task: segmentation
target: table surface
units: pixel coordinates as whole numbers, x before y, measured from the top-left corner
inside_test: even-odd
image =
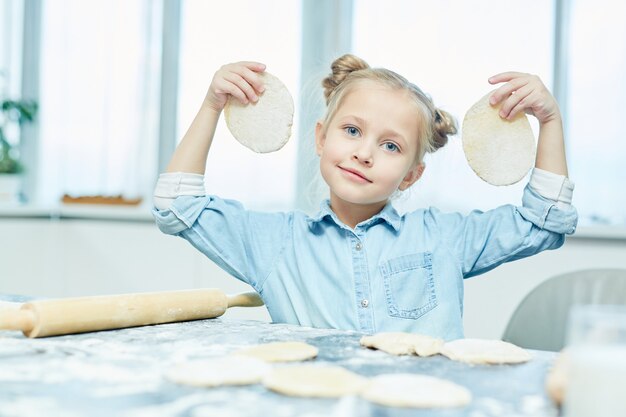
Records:
[[[20,332],[0,331],[0,416],[117,416],[130,417],[189,416],[196,417],[275,416],[335,417],[352,416],[459,416],[482,417],[557,416],[557,410],[546,396],[544,386],[545,375],[555,356],[553,352],[531,351],[533,358],[530,362],[519,365],[470,365],[453,361],[441,356],[422,358],[414,356],[392,356],[383,352],[363,348],[359,345],[360,333],[218,318],[214,319],[38,339],[26,339]],[[357,397],[347,397],[340,399],[307,399],[282,396],[257,385],[238,387],[199,388],[176,385],[163,377],[164,371],[175,362],[222,356],[242,347],[259,343],[301,340],[318,347],[319,355],[311,363],[339,365],[367,377],[387,373],[420,373],[447,379],[468,388],[473,396],[472,404],[464,408],[440,410],[427,410],[392,408],[375,405]]]

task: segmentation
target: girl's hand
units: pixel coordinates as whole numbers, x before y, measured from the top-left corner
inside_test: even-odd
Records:
[[[506,119],[511,119],[522,110],[529,114],[534,115],[538,120],[541,125],[556,119],[560,119],[560,112],[556,100],[543,84],[539,77],[535,75],[515,72],[505,72],[493,76],[488,79],[490,84],[506,83],[498,88],[492,95],[489,102],[492,106],[502,102],[500,112],[500,116]]]
[[[264,91],[264,85],[258,73],[265,71],[265,65],[257,62],[238,62],[222,66],[215,74],[209,88],[204,100],[204,104],[218,113],[221,112],[230,96],[234,97],[244,104],[258,101],[258,95]]]

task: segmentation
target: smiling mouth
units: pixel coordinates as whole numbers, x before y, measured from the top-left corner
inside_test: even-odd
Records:
[[[338,166],[344,173],[352,179],[357,180],[355,181],[371,183],[373,182],[370,180],[358,171]]]

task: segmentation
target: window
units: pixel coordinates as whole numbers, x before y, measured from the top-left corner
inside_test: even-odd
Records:
[[[571,19],[569,27],[569,87],[565,109],[567,113],[566,125],[568,136],[568,153],[571,177],[576,181],[575,204],[580,214],[580,224],[585,225],[603,224],[626,225],[626,199],[624,167],[626,152],[623,117],[626,107],[626,82],[624,78],[626,71],[626,3],[606,0],[597,2],[575,1],[571,3]]]
[[[485,80],[494,73],[513,69],[538,74],[549,88],[553,90],[555,5],[565,8],[567,62],[558,80],[564,87],[564,98],[560,104],[564,114],[570,176],[577,184],[574,202],[580,213],[580,225],[603,224],[626,225],[626,195],[623,191],[621,163],[626,154],[620,118],[626,105],[626,86],[622,75],[626,66],[626,5],[606,0],[599,3],[533,0],[515,3],[492,0],[394,0],[391,4],[374,0],[355,0],[343,4],[347,18],[321,19],[315,35],[346,50],[351,27],[353,51],[374,66],[384,66],[401,73],[429,93],[438,106],[451,112],[461,124],[466,109],[494,87]],[[43,0],[26,4],[23,0],[0,1],[0,95],[21,96],[23,11],[29,6],[41,7],[39,127],[39,162],[26,167],[36,173],[38,195],[29,200],[55,204],[63,193],[150,196],[158,173],[162,21],[163,0],[89,0]],[[285,0],[212,2],[199,0],[181,1],[180,66],[178,76],[177,139],[182,138],[201,103],[215,71],[225,63],[241,60],[261,60],[286,83],[294,97],[296,110],[292,140],[279,152],[259,156],[235,142],[221,119],[208,160],[206,178],[207,192],[239,200],[251,208],[272,210],[293,208],[297,166],[296,153],[301,93],[307,100],[310,92],[300,92],[300,65],[311,65],[302,59],[302,17],[301,2]],[[501,204],[519,202],[524,181],[509,187],[493,187],[480,180],[466,164],[459,134],[446,147],[426,158],[427,169],[421,181],[396,202],[401,211],[432,205],[463,212],[476,208],[485,210]],[[324,75],[331,62],[323,62]]]
[[[55,203],[63,193],[78,195],[123,195],[129,197],[149,195],[154,183],[156,168],[160,73],[160,2],[147,0],[128,1],[120,0],[69,0],[59,1],[43,0],[42,5],[41,83],[40,110],[40,163],[38,169],[39,202]]]
[[[293,95],[297,116],[298,102],[298,75],[300,71],[301,20],[300,2],[281,0],[262,1],[236,0],[225,2],[209,2],[201,0],[187,0],[182,5],[179,82],[178,139],[182,138],[201,104],[216,70],[226,63],[248,60],[259,61],[267,64],[267,70],[280,78]],[[221,117],[208,158],[205,182],[208,193],[239,200],[249,208],[274,210],[292,208],[296,178],[297,117],[292,128],[292,138],[280,151],[267,154],[256,154],[241,145],[233,139]]]
[[[21,55],[23,11],[24,6],[23,1],[4,1],[0,3],[0,100],[9,99],[17,99],[21,97],[22,59]],[[4,133],[10,143],[15,144],[19,141],[19,133],[16,125],[9,125]]]
[[[4,1],[0,3],[0,97],[19,97],[21,84],[21,63],[22,59],[21,54],[23,1]]]
[[[391,8],[389,3],[372,0],[355,0],[353,35],[353,51],[371,65],[389,68],[405,76],[432,97],[436,106],[448,111],[456,117],[460,128],[465,112],[480,98],[495,88],[487,82],[488,77],[502,71],[515,70],[537,74],[550,89],[552,81],[554,5],[552,1],[536,0],[516,3],[493,0],[458,1],[452,0],[394,1]],[[520,203],[525,181],[506,187],[494,187],[483,182],[471,171],[464,157],[460,135],[456,135],[444,148],[426,157],[426,169],[423,177],[411,189],[408,194],[397,201],[398,208],[404,211],[426,206],[436,206],[443,210],[467,212],[472,209],[488,209],[506,203]]]

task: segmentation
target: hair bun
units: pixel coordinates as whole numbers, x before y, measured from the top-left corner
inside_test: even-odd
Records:
[[[369,68],[369,65],[363,60],[352,54],[345,54],[334,61],[331,65],[332,73],[322,80],[322,84],[324,91],[324,95],[328,105],[329,98],[333,92],[346,78],[350,73]]]
[[[453,135],[457,133],[457,128],[456,121],[450,113],[440,109],[435,109],[434,113],[433,134],[433,152],[446,145],[449,135]]]

